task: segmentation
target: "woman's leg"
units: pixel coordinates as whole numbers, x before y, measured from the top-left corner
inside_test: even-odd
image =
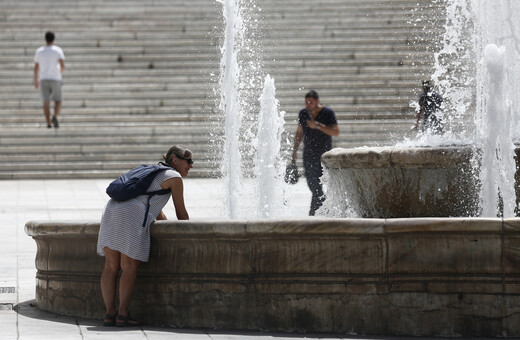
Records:
[[[124,254],[121,254],[121,267],[122,271],[120,279],[119,288],[119,315],[124,316],[124,317],[128,316],[128,309],[131,297],[135,284],[137,273],[138,268],[141,262],[137,260],[133,259],[129,257]]]
[[[120,267],[121,259],[121,253],[113,250],[107,247],[104,248],[105,256],[105,266],[101,276],[101,288],[104,301],[106,308],[106,314],[111,315],[115,315],[117,310],[115,304],[115,298],[117,282],[117,279]]]

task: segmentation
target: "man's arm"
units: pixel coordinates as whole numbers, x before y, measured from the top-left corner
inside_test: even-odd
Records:
[[[327,125],[329,126],[320,123],[318,129],[319,127],[319,130],[328,135],[333,137],[338,136],[340,132],[339,127],[337,124],[333,125]]]
[[[318,129],[322,132],[328,135],[333,137],[338,136],[340,132],[339,128],[337,124],[330,125],[326,125],[317,121],[311,120],[307,120],[307,123],[310,128],[314,129]]]
[[[34,78],[33,82],[36,89],[40,88],[39,87],[39,77],[38,79],[39,73],[39,64],[37,63],[35,63],[34,68]]]
[[[65,63],[63,59],[59,59],[60,69],[60,70],[62,74],[65,69]]]
[[[298,125],[298,127],[295,133],[293,148],[292,159],[293,162],[296,161],[297,157],[297,152],[303,136],[303,129],[301,125]]]

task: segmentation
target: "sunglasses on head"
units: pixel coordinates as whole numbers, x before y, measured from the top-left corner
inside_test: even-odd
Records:
[[[187,162],[189,165],[193,164],[193,162],[191,158],[189,158],[178,156],[176,155],[177,158],[187,161]]]

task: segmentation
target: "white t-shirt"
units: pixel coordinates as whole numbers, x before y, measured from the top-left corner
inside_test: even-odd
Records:
[[[45,46],[38,48],[35,54],[34,62],[39,64],[39,80],[60,80],[62,79],[60,67],[59,62],[60,59],[65,60],[64,54],[61,48],[55,45]]]

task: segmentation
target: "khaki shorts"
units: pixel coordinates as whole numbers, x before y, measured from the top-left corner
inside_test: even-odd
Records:
[[[44,102],[50,102],[51,100],[57,102],[61,102],[62,100],[62,93],[61,89],[62,85],[62,82],[57,80],[41,80],[40,83],[40,87],[42,98]]]

